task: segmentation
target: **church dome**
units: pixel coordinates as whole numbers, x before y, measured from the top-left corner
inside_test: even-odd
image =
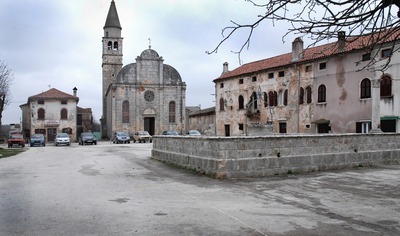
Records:
[[[159,58],[159,54],[154,50],[149,48],[149,49],[144,50],[141,54],[140,57],[143,59],[157,59]]]
[[[165,64],[164,63],[163,70],[164,84],[176,85],[180,85],[182,82],[181,76],[180,75],[177,70],[173,67],[169,65]]]

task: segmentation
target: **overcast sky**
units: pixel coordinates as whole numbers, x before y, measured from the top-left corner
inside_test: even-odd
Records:
[[[14,81],[11,87],[12,102],[3,113],[2,124],[17,123],[21,118],[21,110],[19,106],[27,102],[28,97],[54,88],[71,94],[74,87],[78,88],[79,106],[85,108],[91,108],[96,121],[101,118],[102,84],[102,45],[103,29],[111,0],[0,0],[0,58],[14,73]],[[240,66],[237,55],[230,52],[239,49],[244,40],[243,35],[237,35],[222,46],[217,54],[207,55],[205,51],[211,51],[222,39],[221,30],[230,24],[230,19],[242,23],[251,23],[265,10],[253,6],[244,0],[115,0],[122,28],[123,46],[123,65],[134,63],[137,56],[149,46],[149,38],[151,38],[151,46],[164,59],[164,63],[176,68],[187,85],[186,98],[186,106],[214,107],[214,79],[221,75],[223,62],[228,62],[230,70]],[[242,54],[242,63],[263,59],[291,51],[291,42],[295,36],[286,38],[286,42],[282,43],[282,37],[287,28],[280,25],[274,27],[270,24],[264,23],[254,35],[249,49]]]

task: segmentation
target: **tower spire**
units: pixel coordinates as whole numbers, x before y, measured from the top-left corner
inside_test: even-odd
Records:
[[[122,29],[119,19],[114,0],[112,0],[108,13],[105,24],[104,28],[115,28]]]

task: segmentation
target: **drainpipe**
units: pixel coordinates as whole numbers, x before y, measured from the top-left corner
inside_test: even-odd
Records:
[[[297,89],[297,103],[296,107],[297,111],[297,133],[300,133],[299,122],[300,124],[300,107],[299,100],[300,96],[299,98],[300,92],[300,67],[298,67],[295,63],[294,68],[298,70],[298,75],[297,82],[298,80]]]

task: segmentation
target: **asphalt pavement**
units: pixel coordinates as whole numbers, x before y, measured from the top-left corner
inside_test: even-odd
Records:
[[[152,144],[147,143],[115,144],[108,142],[99,142],[99,144],[81,146],[75,143],[69,147],[65,146],[27,147],[25,152],[12,157],[0,159],[0,235],[154,235],[223,235],[252,236],[267,235],[272,236],[287,235],[400,235],[400,166],[387,166],[336,171],[318,172],[305,175],[294,175],[260,178],[217,180],[150,159]]]

